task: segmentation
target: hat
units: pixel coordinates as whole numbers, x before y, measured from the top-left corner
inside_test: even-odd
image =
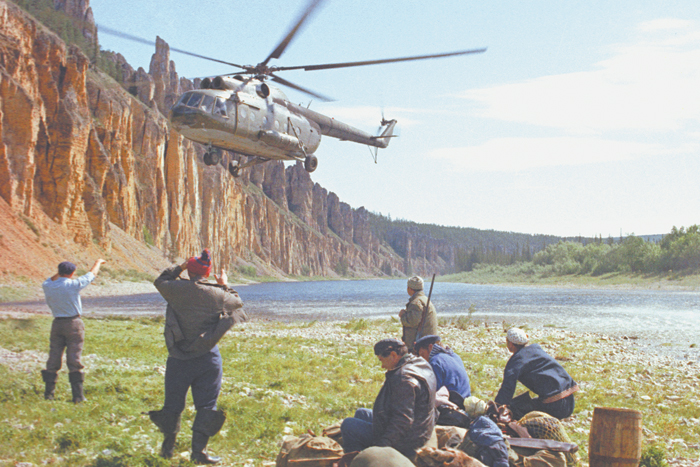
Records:
[[[426,335],[417,340],[414,345],[415,349],[423,348],[427,348],[430,344],[435,344],[441,341],[440,336],[436,335]]]
[[[422,278],[418,276],[412,276],[408,281],[408,287],[415,291],[418,291],[423,290],[424,286],[424,282]]]
[[[374,352],[377,356],[386,354],[392,351],[396,351],[405,346],[404,342],[400,340],[393,338],[388,338],[380,341],[375,344],[374,348]]]
[[[522,329],[516,328],[512,328],[507,331],[507,340],[513,344],[521,346],[527,345],[528,341],[528,337],[526,333]]]
[[[209,276],[211,269],[211,262],[210,253],[208,249],[204,249],[200,257],[193,257],[188,260],[187,265],[187,270],[189,275],[192,276],[193,275],[206,277]]]
[[[76,265],[71,262],[67,261],[63,261],[65,262],[61,262],[58,266],[58,274],[62,276],[68,276],[72,274],[76,269]]]

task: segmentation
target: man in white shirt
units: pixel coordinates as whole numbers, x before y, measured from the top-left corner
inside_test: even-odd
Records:
[[[105,260],[98,258],[90,272],[75,279],[76,264],[66,261],[59,264],[57,274],[46,280],[42,285],[47,303],[54,317],[50,337],[50,349],[46,367],[42,372],[42,377],[45,384],[44,398],[53,401],[56,382],[62,363],[62,357],[65,349],[66,355],[66,361],[69,371],[69,380],[71,384],[73,402],[78,403],[84,401],[83,387],[84,375],[81,371],[84,367],[80,360],[84,339],[84,325],[81,319],[82,305],[79,292],[94,280]]]

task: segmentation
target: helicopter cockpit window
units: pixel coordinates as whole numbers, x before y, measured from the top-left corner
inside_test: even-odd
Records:
[[[188,101],[192,94],[191,92],[187,92],[189,93],[185,93],[181,96],[176,105],[181,105],[179,104],[186,105]]]
[[[202,101],[199,106],[199,109],[205,112],[211,112],[215,99],[214,97],[209,95],[205,95],[203,100]]]
[[[227,112],[225,103],[223,99],[221,98],[216,98],[215,104],[213,110],[213,114],[218,116],[227,117]]]
[[[198,93],[193,93],[190,98],[185,105],[189,107],[197,108],[202,97],[202,95]]]

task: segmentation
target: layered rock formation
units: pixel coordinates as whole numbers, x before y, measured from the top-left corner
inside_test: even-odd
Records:
[[[174,256],[194,254],[206,246],[212,249],[217,264],[228,265],[248,263],[263,271],[288,274],[329,275],[347,271],[376,276],[383,270],[405,271],[406,261],[373,237],[365,209],[355,210],[314,182],[299,163],[286,167],[280,162],[271,162],[253,168],[236,180],[219,167],[206,167],[200,162],[204,149],[173,132],[162,112],[169,108],[181,91],[193,88],[192,82],[178,77],[166,43],[159,39],[148,73],[141,69],[134,71],[119,54],[114,56],[122,71],[124,88],[93,66],[77,47],[69,46],[12,4],[0,0],[0,189],[0,195],[13,211],[29,218],[43,214],[70,233],[71,240],[85,246],[95,243],[108,252],[111,248],[109,232],[113,224],[132,237],[152,243]],[[87,0],[56,1],[57,7],[92,21]]]

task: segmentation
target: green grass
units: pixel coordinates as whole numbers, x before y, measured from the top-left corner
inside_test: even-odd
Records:
[[[51,318],[42,316],[25,319],[0,319],[0,347],[14,353],[0,364],[0,466],[21,462],[67,466],[169,465],[156,456],[163,437],[142,412],[161,407],[163,399],[163,373],[167,354],[162,337],[162,317],[135,319],[86,319],[86,340],[83,358],[86,369],[85,393],[88,400],[80,405],[72,405],[65,368],[60,374],[55,401],[44,401],[40,370],[45,362]],[[250,458],[256,466],[274,461],[285,432],[298,435],[310,429],[316,433],[354,412],[357,407],[370,407],[385,377],[373,352],[373,343],[382,338],[400,335],[400,325],[395,318],[386,320],[361,319],[340,323],[305,322],[297,323],[256,322],[234,327],[220,344],[224,365],[224,379],[218,405],[229,415],[222,432],[209,442],[213,452],[224,457],[225,465],[244,465]],[[630,359],[623,349],[624,343],[591,336],[577,337],[567,331],[544,328],[528,330],[529,335],[552,354],[568,358],[562,363],[582,387],[573,421],[567,424],[570,436],[580,447],[585,460],[592,412],[595,406],[627,407],[642,411],[645,427],[656,436],[654,443],[681,438],[690,446],[700,437],[700,426],[678,422],[679,418],[700,418],[697,393],[682,388],[698,386],[697,370],[690,372],[687,365],[656,364],[644,358]],[[440,324],[443,340],[462,356],[470,376],[473,394],[485,400],[494,398],[508,354],[503,345],[502,327],[472,321]],[[188,408],[184,413],[174,465],[189,465],[179,454],[189,450],[190,428],[194,415],[188,395]],[[668,454],[697,458],[697,452],[674,445]],[[669,402],[667,395],[680,397]]]

